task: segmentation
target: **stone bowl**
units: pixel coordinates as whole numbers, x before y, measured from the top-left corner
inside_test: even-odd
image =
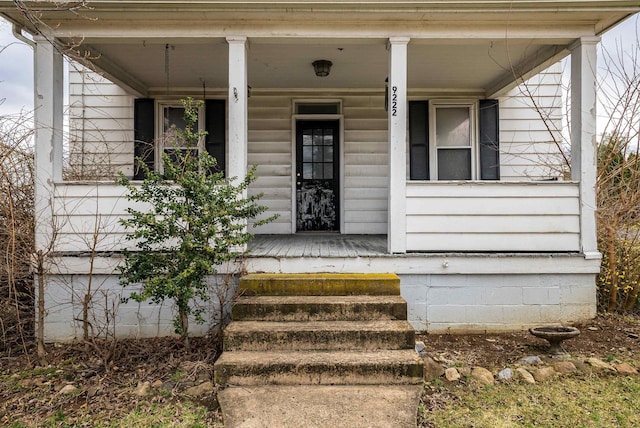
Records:
[[[543,326],[529,329],[530,334],[548,341],[550,345],[549,353],[553,355],[563,355],[567,352],[562,348],[561,343],[565,340],[578,336],[580,334],[580,330],[574,327],[566,326]]]

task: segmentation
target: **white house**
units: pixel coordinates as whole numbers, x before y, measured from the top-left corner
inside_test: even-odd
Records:
[[[201,148],[216,156],[228,177],[243,176],[249,164],[257,164],[259,177],[250,191],[264,193],[263,203],[280,218],[259,229],[244,268],[249,272],[391,272],[400,275],[402,294],[409,303],[409,319],[416,329],[432,331],[488,331],[586,319],[596,314],[595,277],[600,265],[595,223],[595,187],[596,49],[600,34],[640,9],[637,0],[347,1],[137,1],[92,0],[88,9],[64,11],[42,2],[30,3],[37,19],[27,19],[10,1],[0,1],[0,12],[21,31],[35,34],[35,52],[37,247],[45,250],[56,235],[46,291],[45,335],[50,341],[77,338],[83,299],[91,277],[94,314],[99,318],[109,311],[117,335],[162,335],[172,331],[170,308],[119,303],[122,289],[114,272],[126,244],[118,220],[125,212],[124,189],[112,183],[115,170],[140,179],[135,157],[161,169],[159,135],[180,113],[178,100],[187,96],[205,100],[199,125],[209,133]],[[570,170],[560,152],[563,110],[559,60],[570,55]],[[49,41],[92,59],[95,70],[72,67],[66,83],[61,53]],[[68,158],[63,144],[63,86],[69,84],[70,122]],[[64,160],[68,159],[73,174],[63,175]]]

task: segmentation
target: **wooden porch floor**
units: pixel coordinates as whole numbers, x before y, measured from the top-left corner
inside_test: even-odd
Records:
[[[387,235],[352,235],[330,234],[310,234],[280,235],[257,235],[248,245],[249,257],[355,257],[378,256],[387,254]]]

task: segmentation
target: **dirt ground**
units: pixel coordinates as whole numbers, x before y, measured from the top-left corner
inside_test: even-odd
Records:
[[[28,344],[28,356],[16,349],[0,349],[0,426],[58,426],[57,420],[63,416],[63,424],[91,426],[94,420],[112,421],[127,417],[132,413],[157,406],[178,405],[198,406],[199,415],[211,426],[221,423],[215,388],[207,395],[196,400],[185,396],[184,391],[188,388],[206,381],[213,382],[213,364],[217,356],[212,340],[205,338],[192,339],[192,349],[189,353],[175,338],[119,341],[114,348],[101,342],[94,346],[79,343],[48,345],[47,365],[38,362],[33,344]],[[418,335],[418,340],[424,341],[428,353],[440,361],[452,361],[470,366],[483,366],[491,370],[500,369],[514,363],[523,356],[545,354],[548,346],[545,341],[532,336],[527,332],[479,335]],[[604,360],[616,359],[634,364],[640,363],[640,317],[599,316],[592,321],[576,325],[582,332],[580,336],[565,342],[565,349],[573,355],[598,357]],[[147,394],[138,395],[134,392],[144,382],[154,385]],[[65,395],[59,392],[65,385],[73,385],[77,390],[72,394]]]
[[[478,335],[435,335],[430,334],[418,335],[418,339],[425,343],[426,351],[436,359],[453,361],[471,366],[483,366],[489,369],[500,369],[514,363],[523,356],[547,354],[548,344],[545,340],[534,337],[527,331],[509,333]],[[605,360],[617,359],[630,362],[635,361],[640,362],[640,317],[626,316],[601,315],[591,321],[573,325],[582,332],[579,336],[563,342],[564,349],[573,356],[596,357]]]

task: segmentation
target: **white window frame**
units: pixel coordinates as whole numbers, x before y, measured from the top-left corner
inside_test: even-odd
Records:
[[[164,173],[162,158],[165,149],[164,142],[164,118],[165,108],[184,108],[181,102],[176,100],[157,100],[155,110],[156,114],[155,129],[156,142],[155,147],[155,169],[161,173]],[[203,104],[198,111],[198,120],[197,127],[199,132],[205,130],[205,109]],[[198,153],[202,153],[205,149],[205,142],[204,137],[200,137],[197,147]]]
[[[477,180],[479,168],[478,145],[478,100],[444,100],[430,99],[428,111],[429,117],[429,163],[430,179],[433,181],[450,181],[448,180],[438,180],[438,151],[436,127],[437,127],[436,116],[437,109],[465,107],[469,109],[470,127],[470,140],[471,176],[470,180]],[[449,149],[462,148],[467,148],[467,146],[448,146]]]

